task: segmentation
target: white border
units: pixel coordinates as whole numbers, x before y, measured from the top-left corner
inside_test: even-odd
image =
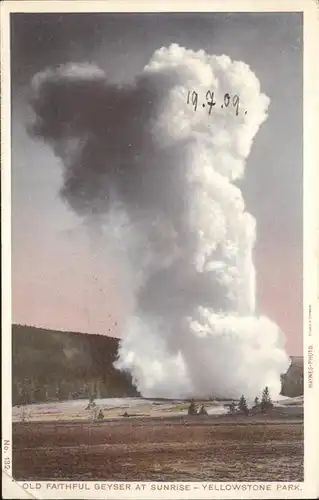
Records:
[[[193,0],[149,1],[145,0],[91,1],[3,1],[1,6],[1,141],[2,167],[1,171],[2,201],[2,383],[2,438],[2,460],[3,498],[108,498],[112,499],[127,498],[183,498],[187,499],[224,498],[313,498],[319,497],[319,432],[318,389],[319,379],[317,367],[316,355],[319,345],[316,337],[319,327],[319,225],[318,221],[319,209],[317,190],[319,186],[317,151],[319,124],[319,94],[318,77],[315,71],[318,63],[318,17],[319,9],[314,0],[197,0],[195,9]],[[9,19],[10,13],[19,12],[172,12],[303,12],[304,16],[304,199],[304,284],[303,289],[304,311],[305,421],[305,479],[303,483],[262,483],[269,485],[269,490],[261,494],[253,490],[249,492],[240,491],[236,494],[230,485],[239,484],[256,485],[261,483],[188,483],[192,490],[180,492],[162,494],[151,489],[152,483],[137,483],[144,484],[146,489],[126,491],[96,490],[94,485],[106,485],[116,482],[105,482],[75,483],[90,486],[90,490],[64,489],[62,485],[72,485],[76,482],[59,482],[61,490],[47,489],[47,485],[53,482],[32,482],[32,489],[25,489],[26,483],[14,481],[11,476],[11,435],[12,431],[11,412],[11,187],[10,164],[11,157],[10,138],[10,46]],[[313,387],[308,388],[308,348],[313,345],[314,358]],[[296,485],[298,489],[290,491],[276,488],[285,484]],[[216,489],[209,490],[202,488],[204,484],[216,485]],[[6,439],[10,444],[6,446]]]

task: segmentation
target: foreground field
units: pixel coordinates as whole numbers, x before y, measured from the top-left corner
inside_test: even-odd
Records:
[[[97,423],[89,422],[21,422],[13,424],[13,475],[16,480],[103,480],[152,481],[303,481],[303,423],[301,419],[273,419],[235,418],[224,416],[203,419],[179,418],[154,419],[132,418]]]

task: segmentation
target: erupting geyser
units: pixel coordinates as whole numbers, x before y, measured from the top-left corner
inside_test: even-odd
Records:
[[[289,363],[280,329],[267,318],[257,316],[255,308],[255,272],[252,255],[255,237],[255,220],[245,209],[241,192],[234,182],[244,176],[245,163],[255,135],[266,117],[269,100],[260,90],[259,81],[246,64],[232,61],[226,56],[210,56],[203,51],[195,52],[175,45],[157,50],[133,85],[123,86],[111,84],[102,70],[90,64],[68,64],[36,74],[32,82],[32,104],[35,115],[33,134],[46,140],[63,161],[64,182],[60,193],[72,209],[85,218],[88,224],[100,224],[105,244],[116,248],[119,266],[125,270],[123,286],[128,290],[134,304],[134,312],[127,322],[120,345],[116,367],[130,372],[139,391],[146,397],[238,397],[243,393],[249,398],[256,397],[267,384],[273,397],[280,393],[280,374],[285,373]],[[233,106],[220,106],[226,93],[240,98],[238,114]],[[189,102],[188,93],[194,91],[199,97],[197,109]],[[207,91],[214,92],[215,106],[207,106]]]

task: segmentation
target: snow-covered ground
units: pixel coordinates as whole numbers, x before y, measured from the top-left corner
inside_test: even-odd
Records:
[[[291,405],[294,406],[303,406],[304,402],[304,395],[292,398],[281,396],[274,402],[274,404],[277,407],[286,407]]]
[[[97,410],[102,409],[105,419],[119,418],[126,412],[131,416],[173,416],[186,415],[189,403],[184,401],[165,401],[151,400],[140,398],[107,398],[95,400]],[[12,410],[13,421],[49,421],[72,420],[86,420],[93,417],[93,411],[86,409],[89,403],[88,399],[57,402],[52,402],[22,406],[14,406]],[[228,409],[224,402],[208,401],[203,403],[209,415],[221,415],[227,413]],[[303,406],[303,396],[295,398],[280,397],[274,404],[276,407],[299,406]],[[199,401],[196,406],[200,407],[201,403]]]
[[[171,416],[186,415],[189,403],[182,401],[156,401],[140,398],[109,398],[95,400],[96,408],[103,410],[104,418],[113,418],[120,417],[126,412],[131,416]],[[68,420],[85,420],[93,416],[93,412],[86,409],[89,403],[89,399],[83,399],[71,401],[55,402],[27,405],[22,407],[14,406],[12,411],[13,417],[13,421],[45,421]],[[205,407],[209,414],[222,414],[228,412],[222,403],[210,402],[206,402]]]

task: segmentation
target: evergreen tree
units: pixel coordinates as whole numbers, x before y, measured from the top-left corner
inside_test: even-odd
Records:
[[[89,398],[89,402],[86,408],[86,410],[94,410],[95,407],[96,409],[96,404],[94,400],[94,396],[92,393]]]
[[[254,402],[254,404],[252,408],[255,412],[259,412],[261,408],[261,406],[260,401],[258,397],[255,397]]]
[[[97,416],[97,420],[101,421],[102,420],[104,419],[104,414],[102,410],[103,409],[100,409],[98,414]]]
[[[188,408],[188,415],[197,415],[197,409],[194,401],[193,399],[190,403],[190,404]]]
[[[262,393],[261,404],[260,402],[260,407],[262,411],[266,411],[272,409],[273,407],[273,403],[272,403],[269,391],[269,388],[266,386]]]
[[[59,401],[61,401],[62,397],[61,396],[61,390],[60,386],[57,386],[56,389],[56,399]]]
[[[239,401],[239,409],[243,414],[248,415],[249,412],[247,403],[245,398],[244,395],[242,395]]]
[[[204,405],[202,405],[199,411],[199,415],[208,415],[207,411]]]
[[[229,412],[230,414],[234,414],[236,411],[236,406],[233,400],[229,407]]]
[[[96,405],[93,407],[91,407],[91,413],[93,422],[94,421],[96,421],[98,417],[99,411],[98,407]]]

